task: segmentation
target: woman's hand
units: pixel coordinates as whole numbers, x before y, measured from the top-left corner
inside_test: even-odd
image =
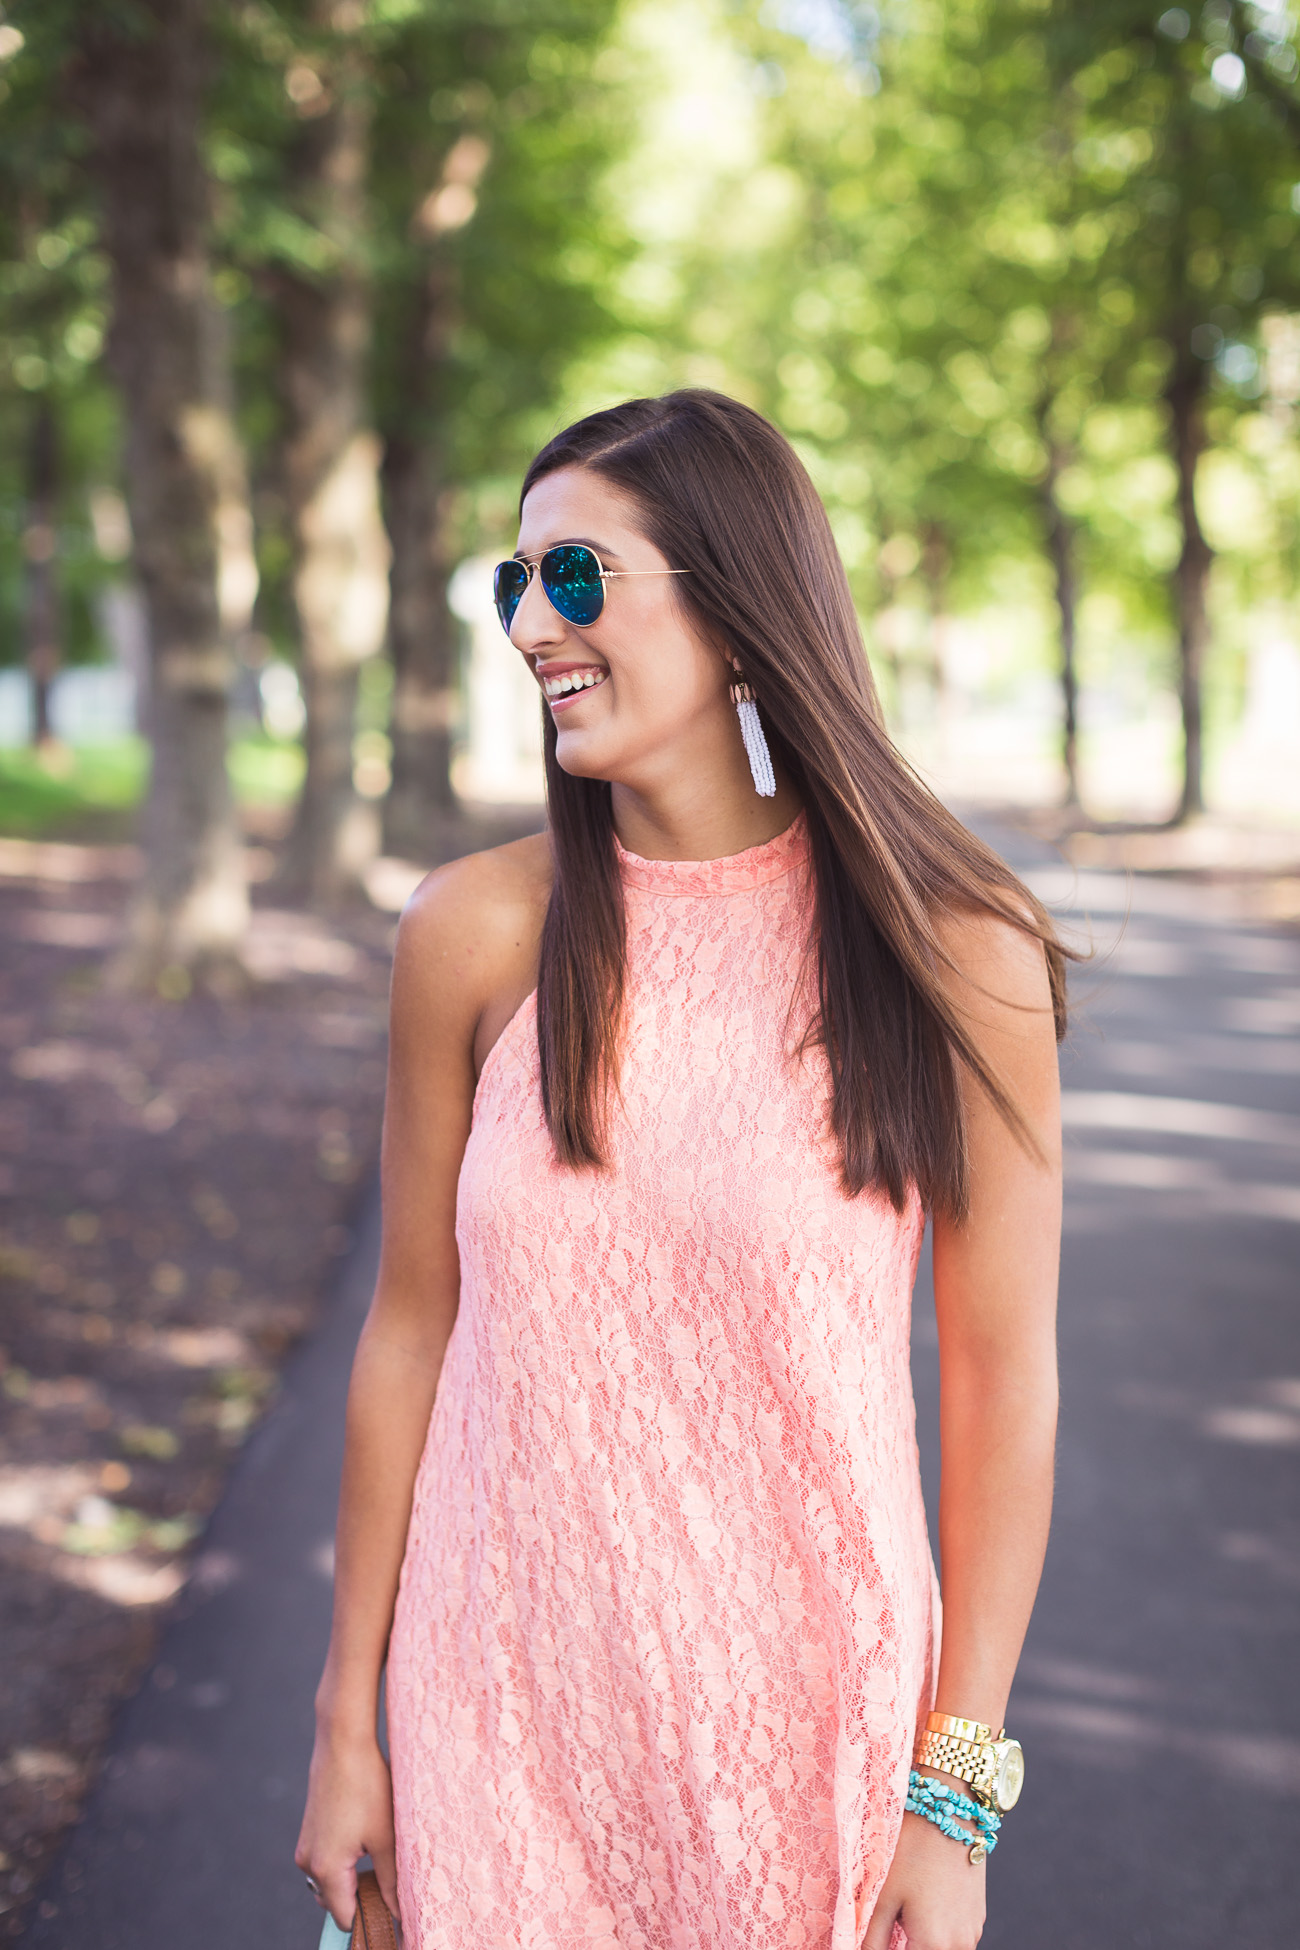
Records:
[[[985,1917],[985,1867],[971,1863],[966,1849],[921,1817],[905,1813],[898,1846],[862,1944],[862,1950],[889,1950],[896,1922],[902,1925],[909,1950],[974,1950],[982,1934]]]
[[[356,1908],[356,1862],[369,1853],[386,1906],[394,1916],[398,1915],[391,1777],[376,1738],[342,1738],[323,1729],[318,1732],[311,1761],[307,1802],[294,1859],[297,1866],[318,1884],[318,1900],[343,1931],[351,1928]]]

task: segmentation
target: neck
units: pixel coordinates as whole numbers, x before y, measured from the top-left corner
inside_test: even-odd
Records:
[[[724,858],[770,841],[786,830],[800,810],[801,801],[790,781],[778,770],[776,797],[762,799],[755,791],[745,763],[743,777],[702,777],[696,785],[679,784],[668,790],[648,792],[615,782],[611,787],[614,824],[620,842],[630,852],[647,859],[696,861]]]

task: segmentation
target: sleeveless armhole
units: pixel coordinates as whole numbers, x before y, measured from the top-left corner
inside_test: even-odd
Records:
[[[476,1084],[472,1106],[471,1122],[477,1116],[480,1098],[488,1081],[508,1056],[517,1055],[520,1039],[527,1025],[535,1023],[537,991],[535,987],[528,993],[505,1025],[487,1053]]]

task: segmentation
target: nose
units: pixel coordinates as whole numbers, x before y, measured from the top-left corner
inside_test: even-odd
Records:
[[[535,568],[513,617],[509,634],[512,643],[524,656],[537,656],[546,649],[564,641],[565,626],[546,596],[539,574]]]

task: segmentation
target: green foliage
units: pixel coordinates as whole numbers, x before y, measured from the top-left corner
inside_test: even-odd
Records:
[[[824,493],[864,614],[894,619],[880,635],[886,661],[930,656],[935,616],[990,606],[1024,611],[1045,670],[1054,626],[1043,542],[1046,479],[1074,528],[1088,670],[1111,687],[1166,682],[1173,633],[1167,582],[1180,545],[1165,395],[1178,358],[1195,358],[1208,383],[1200,514],[1217,555],[1213,604],[1224,652],[1213,683],[1227,710],[1240,687],[1246,607],[1294,600],[1300,566],[1300,469],[1293,440],[1300,393],[1300,65],[1290,13],[1226,0],[1161,11],[1157,0],[914,0],[890,7],[815,0],[370,0],[346,85],[366,91],[373,117],[366,236],[341,240],[329,208],[309,209],[295,188],[294,159],[339,65],[315,0],[226,0],[213,6],[208,127],[216,291],[232,338],[240,422],[251,457],[262,588],[258,624],[290,656],[289,544],[279,504],[277,280],[320,278],[355,246],[374,290],[373,411],[382,435],[416,442],[432,457],[454,546],[470,550],[505,530],[521,465],[559,419],[625,393],[691,382],[724,386],[769,411],[797,442]],[[0,22],[0,660],[18,655],[27,450],[38,405],[56,415],[61,467],[58,554],[70,653],[92,653],[96,592],[119,570],[90,516],[117,480],[121,431],[103,354],[109,303],[97,208],[77,129],[74,43],[85,0],[24,0]],[[102,0],[129,24],[133,0]]]
[[[576,353],[612,328],[604,298],[620,258],[618,228],[600,207],[595,188],[620,144],[617,95],[595,77],[603,37],[615,10],[610,0],[499,0],[491,8],[439,6],[410,11],[378,62],[373,181],[380,297],[376,368],[376,409],[382,429],[410,428],[436,446],[447,485],[464,488],[516,471],[525,460]]]
[[[57,747],[47,753],[0,749],[0,833],[35,838],[63,836],[105,840],[126,836],[132,829],[133,815],[143,798],[148,779],[149,751],[144,738],[122,737],[70,749]],[[233,738],[226,761],[235,795],[241,805],[262,808],[292,805],[301,784],[305,761],[300,743],[250,731]]]
[[[90,488],[115,481],[119,430],[116,403],[101,362],[109,318],[108,265],[99,244],[97,214],[81,165],[82,150],[75,118],[59,110],[66,83],[66,6],[28,6],[13,7],[0,27],[0,409],[0,664],[20,661],[24,533],[28,525],[29,459],[41,410],[52,415],[57,473],[57,544],[60,563],[65,660],[78,661],[96,654],[95,594],[116,572],[96,545],[88,497]]]
[[[227,766],[236,799],[242,805],[264,807],[291,805],[296,800],[305,771],[305,759],[301,743],[295,740],[274,738],[264,733],[255,732],[234,738],[229,748]]]
[[[27,750],[0,750],[0,832],[27,837],[75,835],[88,838],[113,838],[125,833],[129,816],[141,799],[148,774],[148,751],[143,739],[129,738],[52,754],[37,754]]]
[[[723,248],[698,267],[688,301],[685,367],[720,343],[730,377],[797,438],[827,499],[863,608],[973,609],[996,601],[1010,562],[1030,563],[1043,549],[1042,498],[1050,441],[1061,469],[1057,493],[1073,521],[1096,674],[1121,645],[1160,682],[1169,672],[1171,625],[1167,579],[1179,545],[1163,392],[1180,345],[1208,367],[1210,439],[1255,479],[1274,591],[1294,591],[1296,490],[1279,452],[1294,410],[1268,369],[1264,339],[1300,301],[1294,182],[1300,175],[1300,98],[1290,16],[1213,1],[1194,17],[1121,0],[1081,8],[1067,0],[931,0],[892,10],[767,3],[733,9],[729,24],[761,116],[760,159],[785,173],[788,209],[757,248],[746,239],[743,266]],[[1261,542],[1218,522],[1219,587],[1259,579]],[[1046,581],[1020,578],[1020,600],[1039,610],[1041,641],[1052,639]]]
[[[433,450],[466,546],[473,545],[476,496],[516,477],[577,352],[612,327],[603,296],[620,256],[617,223],[599,206],[595,186],[621,141],[616,96],[594,76],[615,0],[502,0],[472,6],[449,0],[384,0],[370,7],[352,85],[368,91],[372,118],[368,233],[358,242],[375,295],[371,404],[379,430],[423,442]],[[323,100],[334,48],[302,0],[250,0],[217,11],[220,47],[208,150],[215,187],[218,288],[234,328],[241,419],[253,460],[263,589],[259,622],[289,652],[283,586],[291,564],[280,509],[275,450],[280,426],[274,304],[278,279],[320,277],[338,260],[326,213],[306,211],[293,192],[293,154]]]

